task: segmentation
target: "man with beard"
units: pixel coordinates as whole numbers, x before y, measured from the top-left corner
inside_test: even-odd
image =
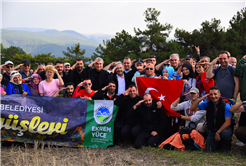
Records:
[[[157,108],[156,102],[153,101],[152,98],[151,94],[147,93],[143,94],[143,100],[141,100],[130,109],[128,115],[131,116],[140,116],[141,120],[142,130],[140,134],[137,137],[134,144],[134,148],[138,149],[145,145],[153,147],[157,146],[164,132],[167,122],[167,118],[162,108]]]
[[[74,90],[74,84],[71,82],[69,82],[66,84],[67,86],[60,89],[56,92],[54,94],[52,97],[63,97],[72,98],[72,97]],[[65,90],[65,94],[60,94],[59,96],[59,92],[60,93],[63,91]]]

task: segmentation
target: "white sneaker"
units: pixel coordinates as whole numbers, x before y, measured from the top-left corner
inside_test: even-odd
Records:
[[[238,146],[244,146],[245,144],[243,142],[239,141],[235,144]]]

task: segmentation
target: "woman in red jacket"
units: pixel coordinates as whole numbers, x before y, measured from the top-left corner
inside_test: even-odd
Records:
[[[200,94],[200,98],[201,97],[205,95],[208,94],[209,88],[215,85],[213,77],[212,79],[210,79],[206,78],[206,73],[204,69],[204,65],[200,63],[197,63],[195,68],[197,73],[199,74],[196,77],[197,83],[196,81],[196,86],[199,90]],[[210,99],[207,97],[202,101],[207,101]]]

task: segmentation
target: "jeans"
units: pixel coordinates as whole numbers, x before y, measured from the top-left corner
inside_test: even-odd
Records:
[[[208,151],[213,152],[217,150],[219,144],[223,145],[222,146],[222,149],[225,150],[230,150],[231,148],[232,137],[233,131],[231,126],[229,126],[229,127],[221,132],[220,135],[221,140],[219,141],[215,141],[215,136],[216,132],[211,132],[209,131],[206,141],[206,149],[205,147],[206,151]]]

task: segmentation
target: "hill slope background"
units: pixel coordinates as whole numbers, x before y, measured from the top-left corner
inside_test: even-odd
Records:
[[[41,53],[51,53],[51,55],[55,55],[57,57],[63,57],[62,51],[67,51],[67,47],[75,46],[75,44],[80,43],[82,49],[86,49],[85,57],[89,57],[92,55],[99,43],[102,43],[102,40],[110,39],[114,35],[107,35],[103,34],[99,35],[98,34],[86,35],[86,36],[77,32],[70,30],[61,31],[53,30],[48,30],[37,28],[36,29],[32,28],[10,28],[8,29],[2,29],[2,42],[4,47],[16,46],[22,48],[25,52],[29,54],[34,55]]]

